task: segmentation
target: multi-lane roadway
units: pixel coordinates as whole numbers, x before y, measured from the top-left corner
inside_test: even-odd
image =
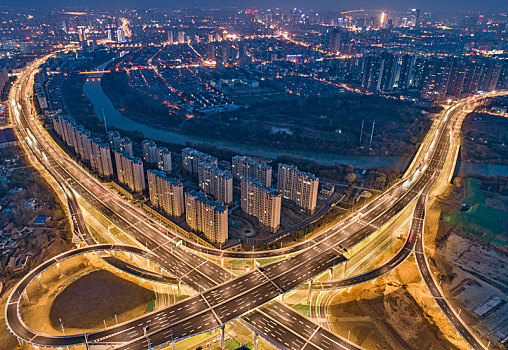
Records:
[[[449,150],[451,116],[464,102],[459,103],[445,112],[437,127],[435,136],[424,155],[420,164],[409,179],[393,187],[384,195],[359,211],[357,215],[343,222],[319,237],[283,251],[246,253],[226,253],[219,250],[207,249],[192,242],[184,242],[186,248],[172,247],[176,237],[144,214],[138,214],[138,209],[124,203],[59,149],[34,117],[34,113],[26,96],[38,61],[20,79],[13,88],[12,106],[19,131],[30,145],[33,151],[59,181],[63,181],[116,225],[144,245],[162,266],[178,279],[186,283],[200,293],[179,303],[120,325],[87,334],[86,340],[90,342],[126,342],[128,347],[141,348],[146,346],[149,338],[152,346],[167,343],[215,328],[247,314],[243,319],[254,329],[273,321],[273,311],[268,308],[272,305],[289,317],[297,317],[281,303],[268,303],[276,297],[293,289],[345,260],[343,253],[383,226],[408,205],[433,182],[440,172]],[[293,253],[293,256],[256,269],[235,279],[226,271],[203,257],[193,254],[190,249],[213,255],[253,258]],[[38,334],[28,340],[25,331],[11,327],[12,331],[23,340],[39,345],[54,346],[71,345],[85,342],[84,335],[53,337]],[[416,239],[409,238],[406,243],[411,245],[384,267],[387,271],[404,259],[408,248],[412,248]],[[324,332],[317,327],[313,336],[304,344],[305,348],[327,348],[313,341],[313,337],[320,337]],[[352,344],[332,335],[335,342],[342,344],[336,348],[352,348]],[[374,274],[381,274],[386,272],[381,269]],[[14,316],[11,312],[8,322]],[[329,333],[323,339],[331,338]]]

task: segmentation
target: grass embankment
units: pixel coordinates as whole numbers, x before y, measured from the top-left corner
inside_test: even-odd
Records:
[[[464,180],[465,186],[465,194],[462,201],[469,207],[467,210],[453,212],[444,218],[444,221],[453,228],[460,230],[464,232],[475,236],[488,243],[495,243],[505,247],[508,242],[508,229],[506,219],[508,212],[501,210],[492,208],[486,202],[486,197],[492,195],[481,190],[476,178],[468,178]]]

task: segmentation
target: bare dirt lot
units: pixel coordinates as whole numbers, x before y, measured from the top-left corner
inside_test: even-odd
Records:
[[[331,301],[328,308],[330,314],[329,323],[333,331],[342,336],[347,338],[366,349],[467,349],[467,345],[458,337],[432,300],[420,278],[412,256],[394,271],[376,281],[353,287],[338,293]]]
[[[67,326],[73,328],[93,328],[102,325],[104,319],[110,319],[136,308],[147,305],[153,298],[152,293],[147,289],[143,288],[132,282],[126,280],[106,270],[96,270],[78,279],[68,286],[58,294],[53,303],[50,313],[50,319],[53,327],[59,327],[59,319]],[[72,313],[67,312],[72,304]],[[117,298],[120,294],[122,297],[122,302]],[[85,313],[88,317],[82,317]]]
[[[438,277],[442,284],[444,292],[457,310],[462,310],[461,317],[483,335],[488,337],[492,344],[500,342],[508,337],[508,306],[506,302],[508,298],[508,254],[498,249],[447,225],[442,219],[452,211],[460,207],[460,201],[463,197],[463,191],[455,186],[450,185],[448,189],[434,204],[427,213],[428,221],[439,224],[427,225],[426,230],[435,240],[425,240],[426,247],[434,251],[433,258],[429,261],[435,271],[439,271]],[[502,304],[483,315],[474,314],[474,310],[483,303],[494,297],[501,298]],[[500,196],[487,198],[495,201],[488,204],[502,208],[505,200],[499,201]]]

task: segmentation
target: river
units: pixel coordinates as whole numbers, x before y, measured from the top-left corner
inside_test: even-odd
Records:
[[[496,175],[501,176],[508,176],[508,165],[498,164],[483,163],[463,162],[459,161],[457,165],[458,169],[458,173],[469,174],[473,175],[496,176]]]
[[[336,163],[347,164],[360,168],[374,168],[385,166],[398,170],[404,171],[409,163],[410,156],[388,157],[352,155],[350,156],[344,155],[298,151],[288,151],[277,149],[272,149],[251,145],[244,145],[232,142],[219,141],[188,135],[180,134],[167,130],[156,129],[149,126],[132,120],[126,117],[117,110],[104,92],[99,80],[89,80],[84,85],[83,89],[85,94],[91,102],[97,115],[101,118],[105,114],[108,125],[122,130],[142,132],[145,138],[183,145],[188,141],[195,143],[205,142],[243,154],[249,154],[274,159],[283,154],[316,161],[322,164],[332,164]],[[508,165],[464,162],[458,162],[459,173],[490,176],[495,175],[508,176]]]
[[[282,155],[289,155],[301,158],[313,160],[323,164],[332,164],[336,163],[349,164],[355,167],[364,168],[375,168],[384,166],[403,171],[407,167],[410,157],[406,156],[401,156],[397,157],[393,156],[387,157],[352,155],[344,155],[310,152],[267,148],[251,145],[245,145],[232,142],[221,141],[188,135],[180,134],[167,130],[156,129],[144,124],[135,121],[126,117],[117,110],[103,90],[99,80],[88,80],[83,87],[83,91],[93,105],[95,114],[102,119],[105,114],[107,125],[121,130],[142,132],[145,138],[183,145],[188,141],[195,143],[205,142],[216,145],[218,147],[230,149],[239,153],[252,155],[274,159]]]

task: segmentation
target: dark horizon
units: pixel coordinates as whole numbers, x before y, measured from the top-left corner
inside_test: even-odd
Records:
[[[312,6],[303,0],[296,0],[280,2],[269,0],[259,1],[254,4],[246,0],[230,2],[224,7],[224,2],[219,0],[203,1],[192,0],[183,2],[171,0],[145,0],[141,4],[136,0],[111,0],[107,1],[99,0],[48,0],[43,2],[36,0],[5,0],[3,5],[15,8],[32,8],[42,10],[49,10],[61,8],[84,9],[94,8],[103,10],[110,9],[115,10],[129,8],[137,8],[141,9],[152,8],[170,9],[175,8],[209,7],[228,8],[290,8],[295,7],[302,8],[337,11],[357,9],[405,11],[414,8],[437,13],[447,11],[462,12],[466,11],[491,12],[499,12],[508,11],[508,2],[501,3],[495,0],[467,0],[461,1],[459,9],[455,0],[413,0],[409,1],[399,0],[383,0],[379,1],[367,0],[358,0],[353,3],[346,1],[320,0],[311,2]]]

